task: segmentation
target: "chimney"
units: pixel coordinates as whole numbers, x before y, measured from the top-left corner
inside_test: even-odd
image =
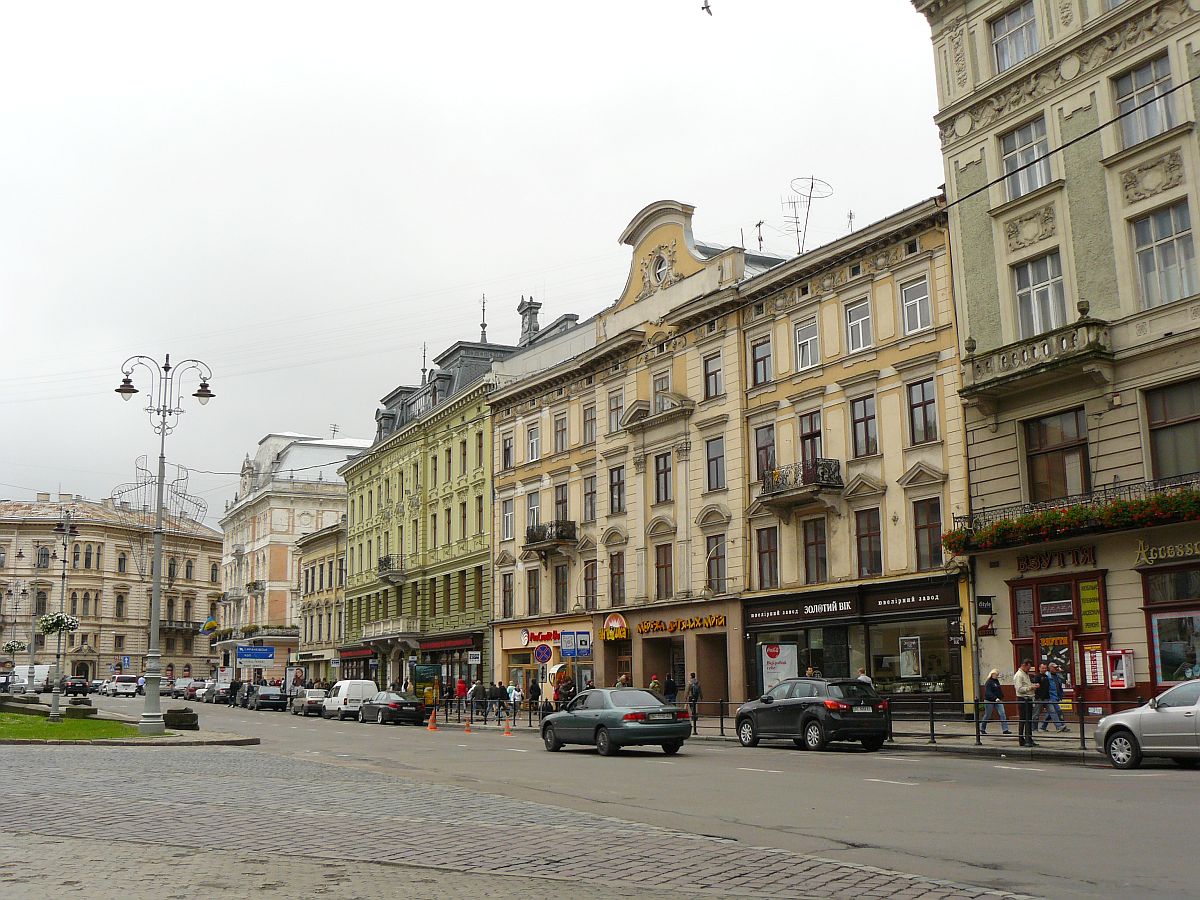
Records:
[[[517,311],[521,317],[521,325],[520,346],[525,346],[532,342],[539,330],[538,313],[541,307],[540,303],[534,301],[531,296],[527,301],[523,294]]]
[[[47,492],[38,492],[36,496],[37,502],[50,502],[50,494]]]
[[[74,500],[74,496],[69,493],[61,493],[61,491],[58,495],[58,502],[62,503],[65,502],[71,502]]]

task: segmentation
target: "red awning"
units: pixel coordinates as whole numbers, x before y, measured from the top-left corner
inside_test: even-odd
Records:
[[[340,650],[339,655],[341,659],[348,659],[369,658],[375,656],[375,651],[370,648],[357,648],[359,649]]]
[[[424,641],[420,642],[419,646],[421,650],[440,650],[445,649],[474,648],[475,644],[474,638],[470,637],[462,638],[438,640]]]

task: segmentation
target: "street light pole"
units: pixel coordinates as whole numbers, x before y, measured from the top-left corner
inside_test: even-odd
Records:
[[[181,372],[195,370],[200,377],[199,389],[192,395],[203,405],[215,396],[210,389],[211,369],[204,363],[192,358],[172,367],[168,353],[162,364],[147,356],[139,355],[128,358],[122,366],[123,381],[115,391],[126,401],[139,391],[133,384],[131,376],[137,366],[149,372],[151,382],[146,411],[150,414],[153,430],[161,437],[157,473],[155,523],[153,534],[152,583],[145,679],[145,704],[138,726],[140,734],[162,734],[165,730],[160,698],[161,660],[159,641],[162,584],[163,508],[165,485],[165,438],[178,425],[178,418],[185,411],[181,408],[182,394],[177,394],[177,380]]]
[[[59,613],[64,615],[66,606],[68,546],[72,537],[77,536],[79,530],[71,523],[72,516],[69,508],[62,511],[62,518],[53,531],[61,537],[62,549],[60,584],[60,596]],[[53,723],[63,722],[60,710],[62,653],[62,632],[60,629],[56,635],[55,663],[52,678],[51,706],[48,722]]]

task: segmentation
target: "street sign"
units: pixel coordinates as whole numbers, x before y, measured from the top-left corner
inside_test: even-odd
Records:
[[[340,658],[334,658],[328,661],[331,668],[340,668]]]
[[[576,657],[576,632],[564,631],[560,633],[560,653],[563,659]]]
[[[123,668],[129,668],[131,665],[131,657],[127,655],[121,657],[121,664]]]
[[[552,648],[546,644],[540,644],[535,647],[534,656],[535,660],[540,663],[548,663],[552,657],[553,653]]]
[[[591,636],[590,632],[575,632],[576,657],[585,657],[590,658],[592,654]]]
[[[114,673],[116,668],[117,667],[113,664],[109,664],[107,668],[109,673]]]
[[[238,646],[236,655],[239,661],[246,660],[274,660],[275,656],[275,646],[269,646],[245,645],[243,646]]]
[[[468,651],[468,665],[482,665],[482,651]]]

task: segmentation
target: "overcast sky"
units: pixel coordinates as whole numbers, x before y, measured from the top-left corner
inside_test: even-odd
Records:
[[[943,180],[933,116],[936,106],[928,28],[907,0],[711,0],[711,18],[696,0],[548,0],[316,3],[249,3],[7,3],[0,14],[0,334],[0,497],[30,500],[38,489],[102,498],[133,475],[133,459],[157,448],[148,415],[115,395],[121,361],[133,353],[201,358],[212,366],[217,399],[202,409],[193,400],[168,446],[168,458],[197,470],[232,473],[268,430],[373,437],[376,402],[395,385],[418,381],[423,341],[433,356],[457,339],[478,339],[479,297],[487,292],[490,339],[514,342],[519,330],[515,307],[522,292],[544,302],[542,323],[568,311],[587,317],[610,303],[624,285],[630,257],[616,240],[636,211],[661,198],[694,204],[696,239],[756,248],[759,219],[768,252],[796,253],[781,204],[793,179],[815,174],[834,190],[812,207],[808,248],[845,234],[849,212],[861,226],[933,194]],[[213,523],[236,486],[236,476],[196,475],[190,486],[207,501]]]

